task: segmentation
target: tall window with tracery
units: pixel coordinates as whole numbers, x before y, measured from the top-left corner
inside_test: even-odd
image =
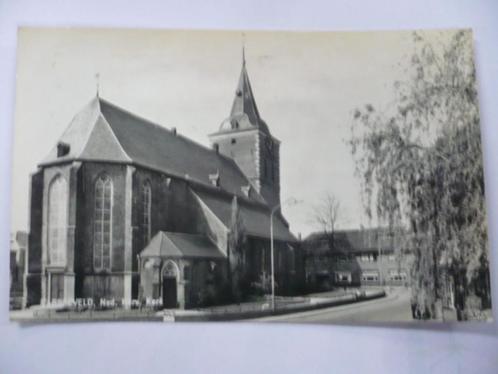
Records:
[[[142,218],[143,240],[143,245],[146,246],[149,242],[151,238],[151,185],[147,180],[142,187]]]
[[[68,202],[67,195],[67,184],[65,179],[61,176],[57,176],[50,184],[48,194],[48,263],[51,265],[65,265],[66,257],[67,229],[67,206]]]
[[[112,231],[112,211],[113,189],[111,179],[107,176],[100,176],[95,183],[95,197],[94,220],[94,268],[97,270],[111,270],[111,253]]]

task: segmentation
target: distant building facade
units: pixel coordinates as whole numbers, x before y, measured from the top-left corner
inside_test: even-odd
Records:
[[[102,99],[97,96],[75,117],[50,153],[31,177],[30,208],[30,226],[26,305],[45,304],[61,300],[66,304],[78,299],[116,299],[128,305],[134,300],[158,300],[166,308],[186,308],[202,305],[206,299],[222,292],[235,269],[242,284],[268,290],[271,273],[270,258],[270,211],[280,202],[279,157],[279,141],[273,137],[258,112],[244,61],[231,112],[218,131],[210,135],[212,148],[206,148],[177,133],[143,119]],[[290,293],[304,281],[304,261],[297,241],[283,215],[279,211],[274,218],[274,228],[277,293]],[[245,241],[242,253],[233,253],[231,242],[234,207],[243,224]]]
[[[307,283],[322,289],[340,286],[352,286],[356,287],[366,285],[378,286],[382,285],[405,286],[410,285],[410,269],[413,258],[412,254],[400,245],[388,229],[375,229],[345,230],[334,232],[332,242],[328,233],[313,233],[306,238],[303,243],[306,255],[306,273]]]
[[[23,231],[18,231],[11,233],[10,240],[10,308],[13,309],[19,308],[22,306],[23,298],[25,293],[24,286],[24,276],[26,268],[26,258],[28,243],[28,234]]]

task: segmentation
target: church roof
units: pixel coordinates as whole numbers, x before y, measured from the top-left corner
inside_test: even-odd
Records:
[[[208,258],[215,259],[224,258],[224,256],[210,240],[205,235],[200,235],[159,231],[141,253],[141,257],[158,257],[181,258]]]
[[[220,132],[253,129],[259,129],[268,134],[270,134],[267,124],[265,122],[260,116],[256,103],[249,78],[246,67],[245,58],[243,58],[243,62],[239,79],[230,115],[220,126]]]
[[[259,204],[255,204],[247,201],[239,200],[239,208],[244,227],[247,235],[262,238],[270,239],[270,215],[271,211],[269,207]],[[192,188],[195,194],[223,224],[226,228],[230,227],[232,217],[231,212],[232,212],[231,197],[212,191],[205,190],[197,188]],[[276,213],[273,221],[274,229],[274,236],[275,240],[288,241],[297,241],[280,215]]]
[[[244,197],[241,187],[249,185],[249,181],[233,160],[172,131],[137,116],[99,97],[95,97],[82,111],[75,116],[58,142],[69,146],[69,152],[64,155],[58,155],[58,148],[56,144],[40,166],[72,160],[99,161],[109,161],[135,164],[205,184],[211,187],[210,174],[218,174],[220,178],[220,187],[230,193]],[[256,193],[251,196],[255,201],[264,202],[263,198]]]

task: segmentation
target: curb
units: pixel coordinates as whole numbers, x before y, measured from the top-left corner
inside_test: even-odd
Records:
[[[176,314],[172,311],[164,311],[163,318],[163,322],[181,322],[224,321],[231,321],[253,319],[308,311],[349,304],[381,298],[386,296],[385,290],[358,295],[346,295],[332,299],[320,298],[310,298],[310,302],[305,305],[292,305],[280,310],[265,310],[229,313],[212,313],[205,311],[193,314]]]

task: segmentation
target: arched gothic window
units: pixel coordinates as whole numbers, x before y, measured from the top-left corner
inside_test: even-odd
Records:
[[[111,253],[112,231],[112,221],[113,189],[111,179],[107,176],[100,176],[95,183],[95,196],[94,219],[94,268],[97,270],[111,270]]]
[[[57,176],[50,184],[48,194],[48,263],[51,265],[65,265],[66,259],[67,227],[67,216],[68,212],[67,206],[68,202],[67,195],[67,184],[65,179],[61,176]]]
[[[142,187],[142,220],[143,238],[143,242],[144,248],[148,244],[151,238],[151,185],[147,180]]]

